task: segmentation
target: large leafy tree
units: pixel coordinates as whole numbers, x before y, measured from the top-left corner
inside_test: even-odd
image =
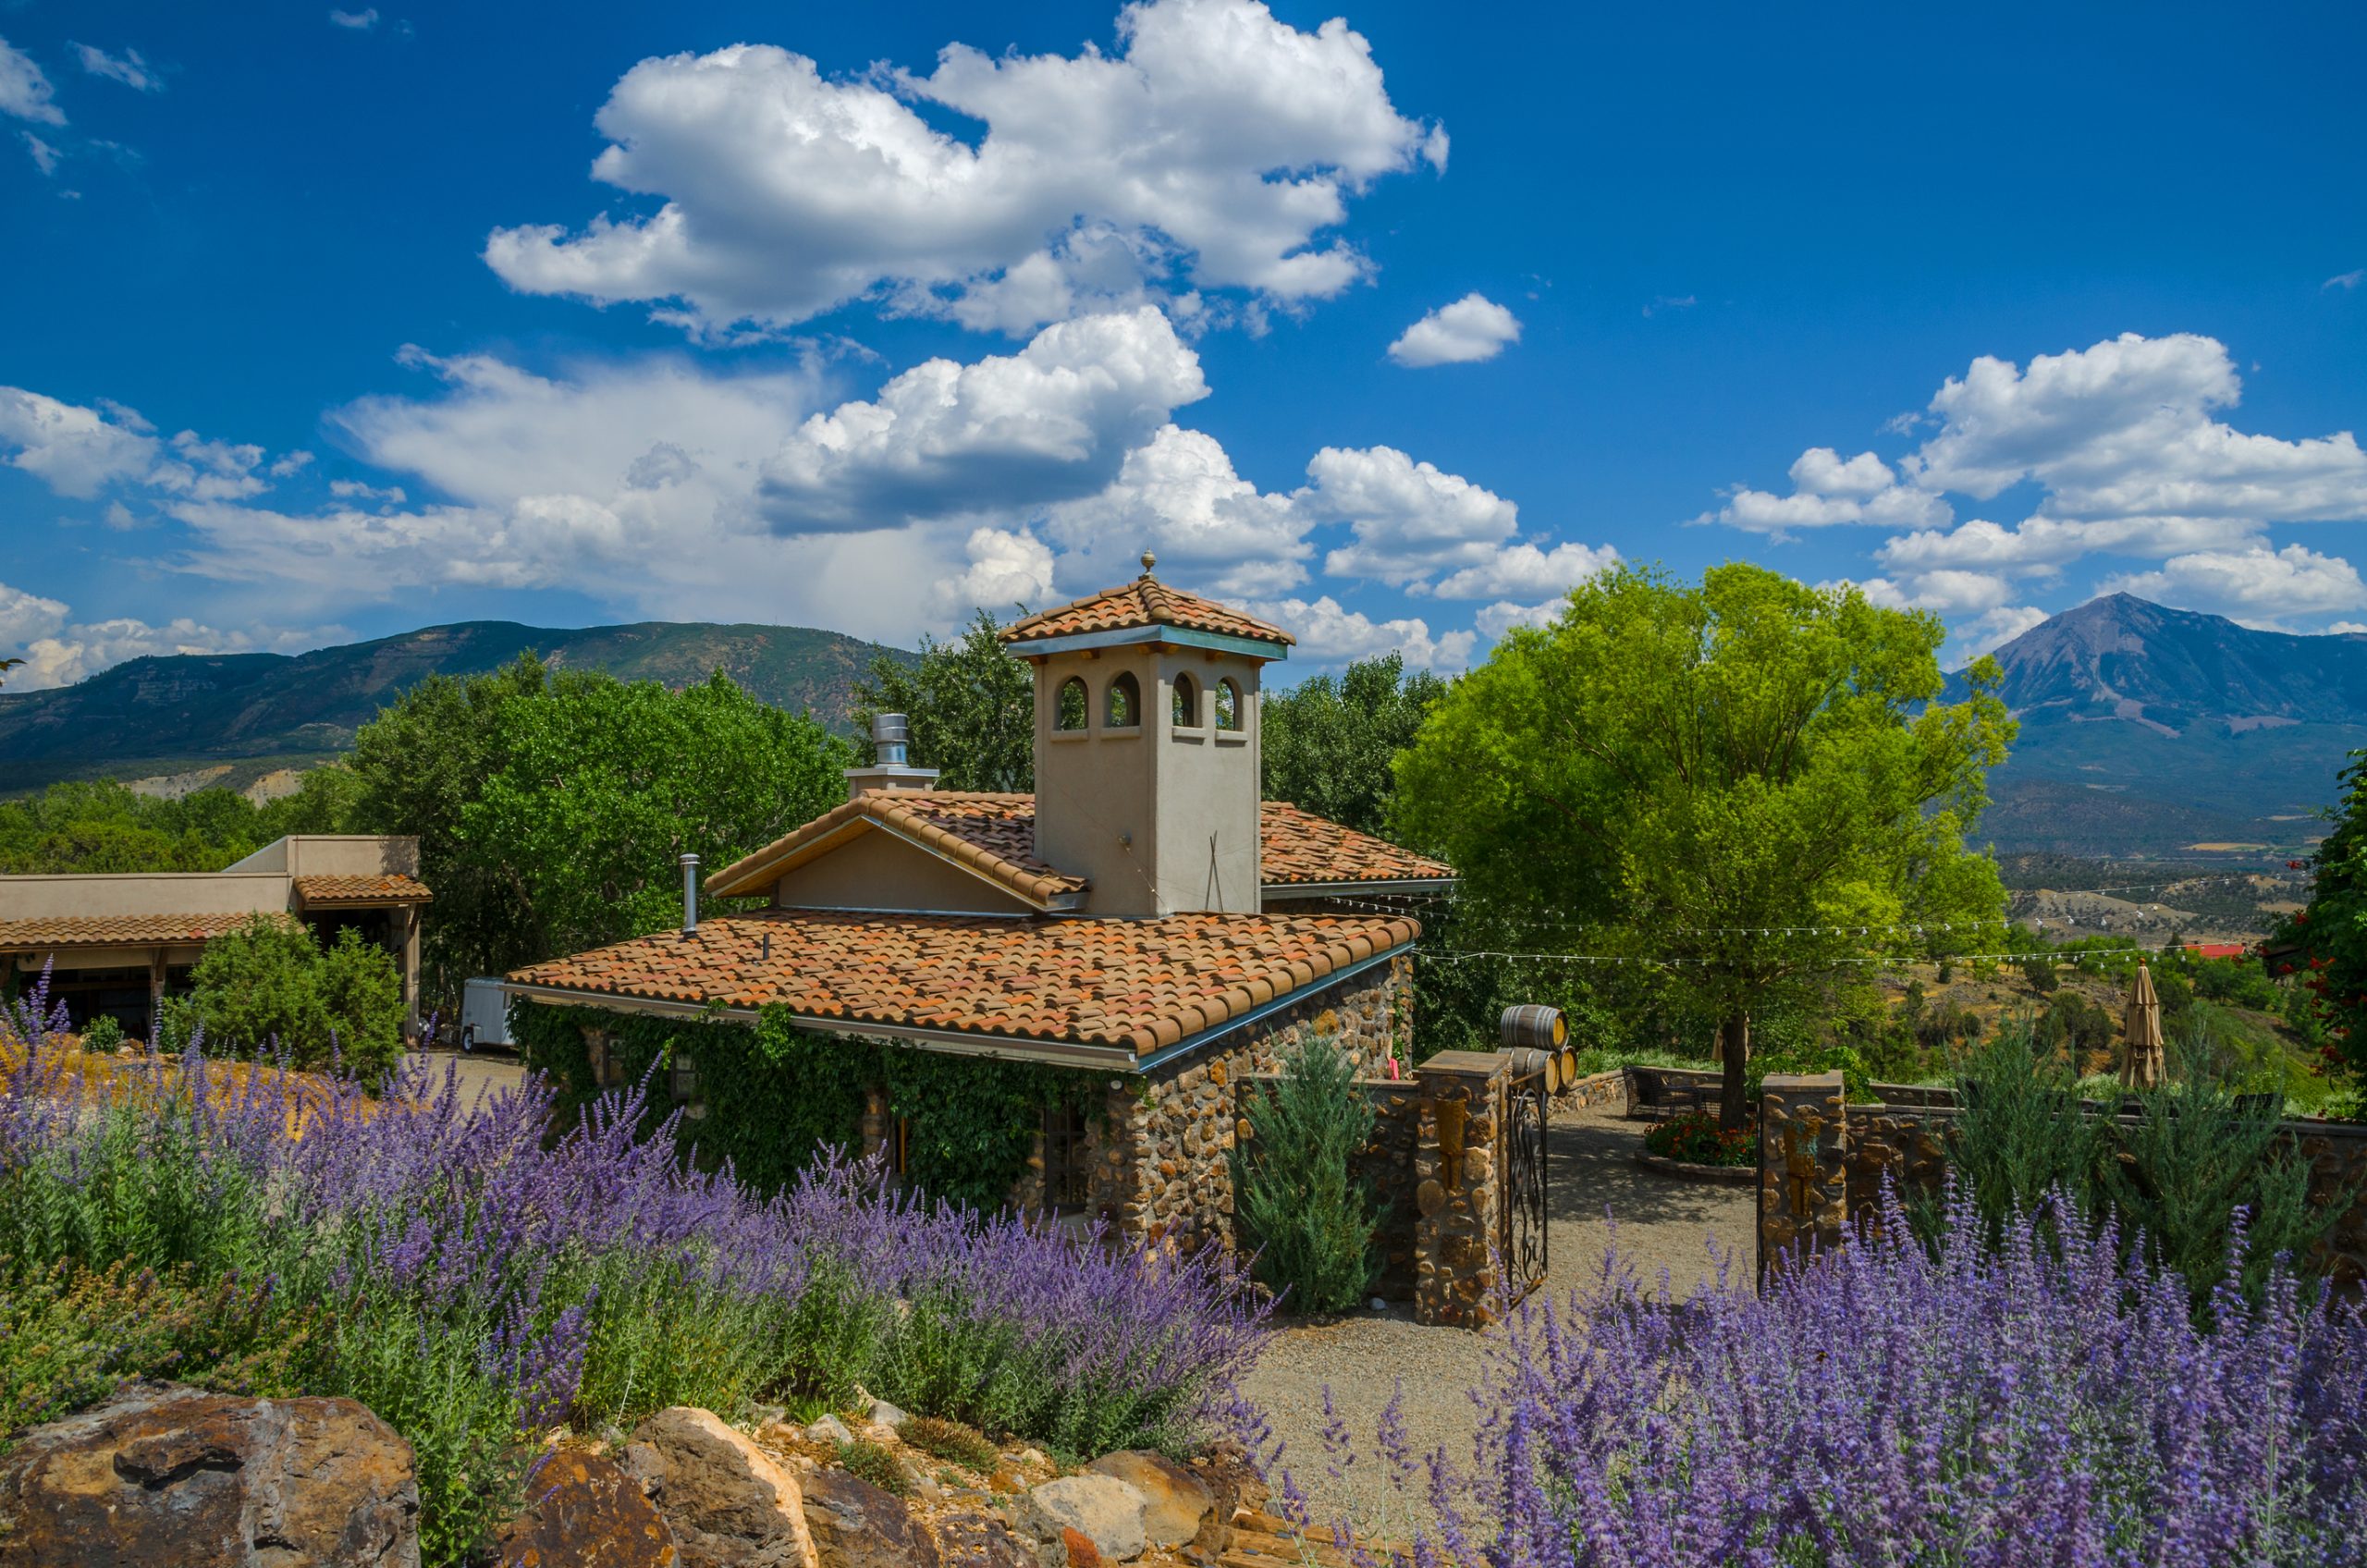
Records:
[[[681,919],[680,853],[697,852],[710,871],[769,841],[836,803],[853,751],[814,720],[763,704],[721,675],[681,692],[584,671],[554,675],[531,654],[493,673],[457,680],[435,678],[413,688],[360,731],[350,766],[362,785],[357,813],[369,829],[418,835],[423,874],[436,897],[424,928],[423,987],[434,1007],[449,1011],[465,979],[666,926]]]
[[[1625,567],[1579,587],[1554,625],[1515,631],[1440,702],[1398,767],[1394,822],[1454,862],[1471,894],[1518,918],[1504,930],[1525,947],[1625,958],[1663,975],[1718,1026],[1726,1122],[1739,1123],[1753,1014],[1821,993],[1849,973],[1846,960],[1965,946],[1976,923],[2000,918],[2004,894],[1993,863],[1961,842],[1985,801],[1985,770],[2002,761],[2016,727],[1994,690],[2002,675],[1992,659],[1973,664],[1966,699],[1946,704],[1937,655],[1945,632],[1932,616],[1876,607],[1853,587],[1816,589],[1749,564],[1711,568],[1698,585]]]
[[[875,658],[867,677],[856,680],[854,717],[863,729],[867,754],[869,722],[877,712],[901,712],[909,717],[913,762],[940,770],[940,788],[1023,793],[1033,790],[1034,694],[1032,671],[1025,663],[1010,655],[998,639],[1002,624],[982,608],[960,637],[947,643],[925,636],[917,663],[883,654]]]
[[[2344,792],[2330,832],[2312,855],[2313,886],[2306,908],[2281,927],[2271,943],[2275,967],[2300,992],[2293,1016],[2324,1031],[2326,1066],[2347,1068],[2353,1075],[2367,1075],[2367,750],[2353,752],[2341,778]]]
[[[1392,760],[1413,742],[1425,717],[1446,692],[1446,683],[1429,670],[1405,671],[1403,655],[1394,654],[1351,663],[1341,677],[1319,676],[1263,700],[1261,749],[1264,795],[1366,832],[1382,833],[1394,784]]]

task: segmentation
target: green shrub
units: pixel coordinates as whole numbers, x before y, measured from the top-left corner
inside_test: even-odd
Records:
[[[2200,1312],[2226,1272],[2233,1215],[2245,1210],[2248,1251],[2241,1281],[2247,1298],[2257,1302],[2280,1253],[2299,1264],[2349,1207],[2349,1199],[2314,1208],[2309,1200],[2310,1167],[2278,1138],[2278,1108],[2238,1108],[2235,1097],[2242,1085],[2227,1074],[2228,1058],[2203,1024],[2172,1042],[2173,1083],[2135,1092],[2140,1114],[2115,1129],[2125,1159],[2105,1162],[2100,1194],[2120,1212],[2125,1226],[2141,1234],[2150,1261],[2183,1274]]]
[[[838,1464],[852,1476],[894,1495],[902,1496],[911,1488],[909,1479],[902,1466],[892,1452],[881,1445],[860,1439],[840,1441],[837,1446]]]
[[[344,1071],[371,1082],[394,1069],[401,1053],[401,986],[391,956],[349,926],[325,952],[306,926],[281,918],[259,914],[209,943],[192,972],[191,1007],[211,1054],[284,1055],[299,1069],[318,1070],[338,1060]]]
[[[114,1052],[122,1043],[126,1035],[120,1023],[112,1014],[101,1014],[83,1026],[80,1035],[80,1048],[86,1052],[95,1054]]]
[[[2103,1122],[2083,1113],[2070,1074],[2038,1055],[2026,1014],[2007,1018],[1995,1035],[1963,1060],[1954,1081],[1958,1110],[1951,1173],[1995,1235],[2059,1187],[2084,1202],[2092,1194],[2103,1152]],[[1925,1197],[1918,1213],[1921,1223],[1937,1224],[1936,1200]]]
[[[1378,1222],[1366,1183],[1355,1179],[1351,1166],[1371,1133],[1374,1111],[1355,1088],[1350,1062],[1329,1038],[1309,1038],[1290,1051],[1281,1078],[1245,1096],[1243,1110],[1252,1136],[1232,1155],[1237,1216],[1246,1245],[1255,1250],[1254,1275],[1279,1293],[1286,1308],[1302,1313],[1339,1312],[1360,1300],[1376,1269],[1374,1240]]]
[[[905,1444],[934,1456],[981,1473],[992,1473],[1000,1459],[996,1447],[977,1429],[959,1422],[929,1416],[913,1416],[899,1430],[899,1437]]]
[[[1758,1136],[1752,1130],[1722,1128],[1716,1119],[1697,1111],[1674,1118],[1647,1131],[1644,1143],[1648,1153],[1685,1163],[1721,1167],[1746,1167],[1758,1163]]]

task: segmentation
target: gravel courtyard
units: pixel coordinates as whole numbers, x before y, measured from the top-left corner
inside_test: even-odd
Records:
[[[1404,1426],[1417,1451],[1443,1444],[1452,1459],[1467,1468],[1478,1415],[1469,1392],[1479,1379],[1493,1335],[1415,1324],[1408,1305],[1283,1330],[1268,1349],[1246,1387],[1287,1446],[1283,1462],[1323,1509],[1345,1506],[1367,1530],[1398,1539],[1405,1533],[1398,1501],[1376,1471],[1377,1456],[1367,1453],[1340,1483],[1329,1474],[1322,1439],[1324,1389],[1366,1451],[1379,1413],[1403,1380]],[[1549,1291],[1558,1299],[1597,1279],[1615,1224],[1620,1252],[1656,1294],[1663,1269],[1674,1294],[1685,1296],[1716,1275],[1709,1243],[1734,1254],[1735,1280],[1747,1284],[1752,1266],[1753,1198],[1749,1187],[1698,1182],[1647,1172],[1632,1163],[1647,1123],[1627,1121],[1613,1109],[1559,1116],[1548,1126]]]

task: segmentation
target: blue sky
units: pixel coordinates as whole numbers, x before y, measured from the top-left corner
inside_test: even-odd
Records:
[[[196,6],[0,2],[0,651],[30,657],[11,689],[72,680],[141,652],[305,646],[456,620],[777,619],[907,643],[981,605],[1042,604],[1121,579],[1148,545],[1166,578],[1248,604],[1302,634],[1302,670],[1389,648],[1454,668],[1614,557],[1688,571],[1739,557],[1941,613],[1961,657],[2109,588],[2300,631],[2367,627],[2355,534],[2367,501],[2367,237],[2358,6],[1550,8],[1450,23],[1438,6],[1162,0],[1142,6]]]

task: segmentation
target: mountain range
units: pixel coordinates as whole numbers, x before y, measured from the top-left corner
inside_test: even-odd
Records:
[[[758,698],[842,728],[848,721],[854,680],[878,653],[913,656],[831,631],[794,627],[657,622],[573,630],[539,628],[504,621],[471,621],[289,655],[268,654],[154,656],[129,660],[74,685],[22,693],[0,692],[0,794],[35,790],[61,778],[190,775],[234,788],[276,770],[315,763],[350,748],[355,730],[395,695],[434,674],[458,676],[488,671],[533,649],[557,668],[603,670],[627,680],[654,680],[677,689],[705,679],[718,667]]]
[[[1977,834],[2005,852],[2282,863],[2317,839],[2349,751],[2367,746],[2367,634],[2297,635],[2248,629],[2230,620],[2114,594],[2057,615],[1997,649],[2005,697],[2022,725],[2007,763],[1992,775],[1992,804]],[[181,655],[131,660],[68,688],[0,695],[0,793],[31,790],[65,777],[171,775],[232,786],[339,753],[379,706],[428,675],[484,672],[533,648],[556,665],[685,686],[719,667],[761,699],[844,726],[854,680],[877,653],[912,656],[828,631],[774,626],[659,622],[569,631],[479,620],[299,655]]]
[[[2122,594],[2103,596],[2050,619],[1995,651],[2005,676],[2001,693],[2022,726],[2006,764],[1991,776],[1993,804],[1980,829],[2003,851],[2091,855],[2214,856],[2281,862],[2323,836],[2319,811],[2335,801],[2349,752],[2367,745],[2367,634],[2300,635],[2249,629],[2222,617],[2172,608]]]

